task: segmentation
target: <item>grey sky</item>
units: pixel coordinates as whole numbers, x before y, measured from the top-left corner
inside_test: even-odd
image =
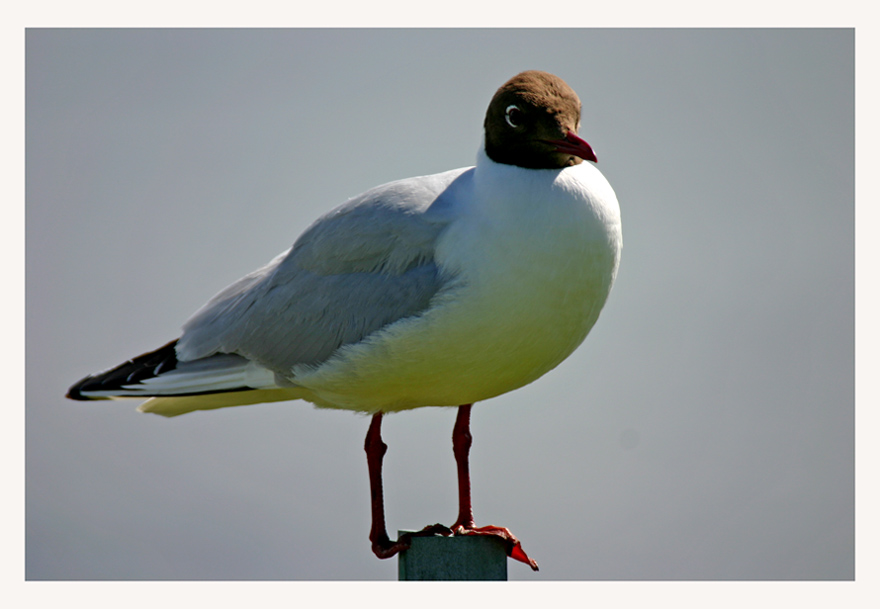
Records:
[[[535,68],[561,75],[585,105],[580,135],[596,149],[600,168],[616,190],[623,214],[624,248],[618,281],[601,318],[583,346],[557,369],[525,389],[476,405],[473,414],[472,482],[476,523],[509,526],[542,568],[536,575],[519,563],[509,564],[510,580],[851,579],[854,575],[854,42],[853,30],[29,30],[27,37],[27,246],[26,576],[30,579],[222,579],[387,580],[396,578],[396,561],[378,561],[369,549],[369,490],[362,444],[369,419],[295,402],[190,414],[171,420],[135,413],[136,402],[71,403],[62,396],[72,381],[172,340],[182,322],[214,293],[285,249],[317,215],[378,183],[473,164],[486,105],[497,87],[518,71]],[[390,530],[455,520],[455,472],[450,440],[454,410],[423,409],[386,418],[386,507]]]

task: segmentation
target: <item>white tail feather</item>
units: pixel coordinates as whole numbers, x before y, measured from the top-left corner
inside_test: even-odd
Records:
[[[296,388],[283,389],[278,388],[249,391],[241,391],[200,395],[173,397],[162,397],[152,398],[139,405],[138,410],[142,412],[156,414],[167,417],[172,417],[198,410],[210,410],[219,408],[298,399],[302,397],[303,390]]]

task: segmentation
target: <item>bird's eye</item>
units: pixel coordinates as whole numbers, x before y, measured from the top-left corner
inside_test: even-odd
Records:
[[[509,105],[505,111],[505,118],[507,123],[513,128],[517,128],[523,124],[524,113],[517,105]]]

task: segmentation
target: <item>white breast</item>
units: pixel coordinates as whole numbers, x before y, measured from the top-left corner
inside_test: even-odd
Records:
[[[402,320],[343,350],[340,354],[315,370],[296,370],[296,381],[313,393],[305,398],[319,405],[369,411],[392,411],[428,405],[453,406],[483,400],[528,384],[563,361],[585,339],[606,300],[617,271],[621,245],[619,206],[610,185],[592,164],[585,163],[561,170],[531,170],[493,163],[481,153],[474,176],[471,193],[463,193],[455,207],[456,218],[438,241],[435,257],[442,271],[456,275],[456,280],[433,300],[432,307],[421,316]]]

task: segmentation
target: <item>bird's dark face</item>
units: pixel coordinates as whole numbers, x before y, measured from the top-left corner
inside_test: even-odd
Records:
[[[486,154],[495,162],[536,169],[556,169],[581,163],[583,159],[595,162],[596,157],[590,146],[576,135],[580,125],[581,104],[579,98],[567,84],[556,76],[544,72],[528,71],[520,74],[511,79],[497,91],[490,104],[484,121]]]

